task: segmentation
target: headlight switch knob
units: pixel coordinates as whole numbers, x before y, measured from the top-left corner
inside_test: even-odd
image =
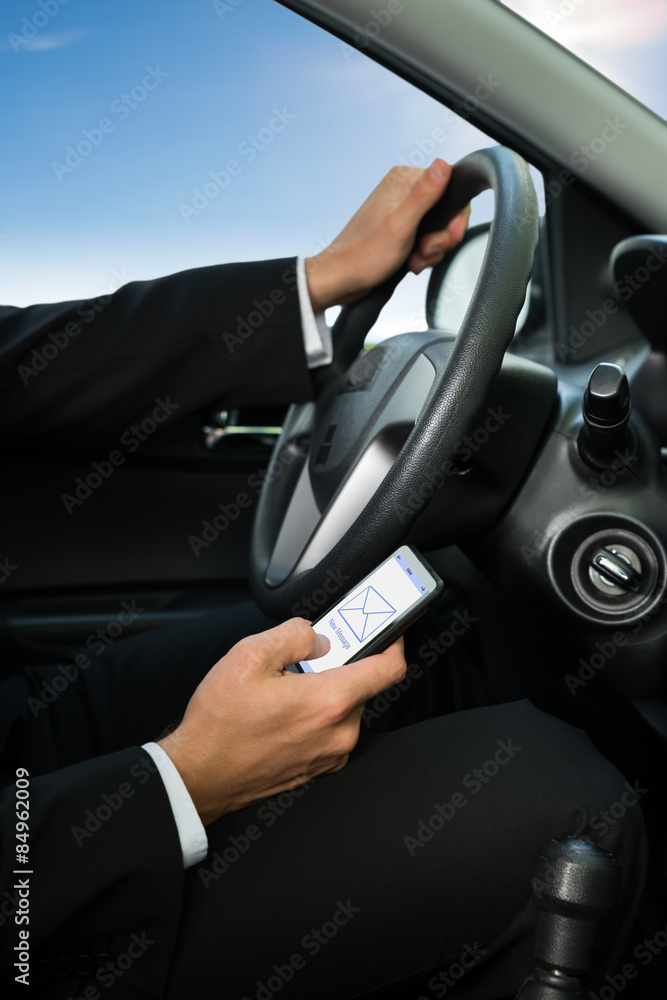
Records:
[[[594,468],[609,468],[617,458],[617,453],[627,446],[629,434],[628,423],[631,412],[630,390],[625,372],[617,365],[605,362],[597,365],[591,375],[584,394],[582,407],[584,423],[579,435],[578,444],[580,455],[586,463]]]

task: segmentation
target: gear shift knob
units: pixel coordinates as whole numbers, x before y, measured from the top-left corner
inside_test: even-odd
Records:
[[[611,910],[615,902],[620,882],[620,868],[611,854],[594,842],[581,838],[566,838],[552,841],[539,852],[533,880],[534,896],[540,911],[537,925],[535,955],[536,967],[531,978],[524,983],[517,997],[521,1000],[574,1000],[583,997],[583,979],[591,969],[594,945],[600,922]]]

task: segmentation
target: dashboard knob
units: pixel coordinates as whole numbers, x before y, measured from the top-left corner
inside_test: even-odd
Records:
[[[584,423],[579,435],[578,443],[580,455],[586,463],[595,468],[608,468],[617,457],[617,452],[627,445],[629,435],[628,424],[631,412],[630,390],[625,372],[617,364],[601,363],[592,372],[584,394],[582,408]]]

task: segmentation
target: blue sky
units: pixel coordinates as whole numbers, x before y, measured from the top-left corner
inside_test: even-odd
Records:
[[[419,155],[419,147],[435,127],[444,127],[445,137],[435,152],[452,161],[489,141],[467,123],[452,127],[437,104],[363,56],[270,0],[188,0],[67,0],[4,0],[0,13],[0,95],[5,141],[0,176],[0,301],[18,305],[95,294],[128,280],[221,261],[313,253],[332,238],[388,168]],[[418,325],[426,278],[409,279],[399,296],[400,315],[394,322]],[[491,202],[476,201],[476,218],[488,217]],[[654,55],[656,82],[659,61],[657,48]]]
[[[5,2],[2,11],[0,74],[5,135],[12,138],[2,164],[2,301],[18,304],[93,294],[127,278],[146,278],[180,269],[219,261],[310,253],[327,244],[394,161],[411,156],[417,142],[442,120],[443,109],[361,55],[269,0],[245,0],[218,10],[209,0],[96,3],[91,0],[72,0],[35,31],[45,18],[36,3]],[[226,187],[195,213],[183,208],[233,160],[239,165]],[[437,150],[451,160],[485,140],[466,124]],[[154,90],[142,92],[143,79],[152,69]],[[88,154],[77,161],[79,143]],[[35,33],[26,44],[16,38]]]

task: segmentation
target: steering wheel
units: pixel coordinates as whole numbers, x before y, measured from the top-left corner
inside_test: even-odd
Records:
[[[310,618],[325,610],[404,541],[410,527],[450,473],[456,448],[487,400],[514,332],[532,271],[539,224],[537,201],[527,163],[510,149],[497,147],[475,152],[456,163],[444,197],[423,219],[416,236],[443,228],[479,193],[491,187],[495,196],[495,211],[486,252],[474,292],[458,336],[453,340],[436,331],[400,334],[368,351],[362,350],[365,336],[406,271],[405,265],[361,300],[342,310],[333,329],[334,359],[331,365],[313,372],[319,394],[316,402],[291,406],[270,461],[253,528],[250,581],[255,600],[265,612],[278,618],[299,615]]]

